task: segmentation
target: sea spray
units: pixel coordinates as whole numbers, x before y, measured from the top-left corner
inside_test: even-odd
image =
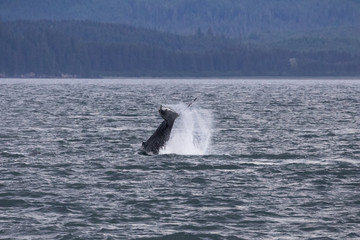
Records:
[[[186,105],[182,104],[170,106],[181,115],[179,117],[175,122],[170,138],[164,149],[160,150],[160,154],[168,154],[191,155],[202,155],[207,154],[208,149],[211,142],[212,129],[213,121],[213,117],[211,111],[204,109],[198,108],[194,106],[186,109]]]

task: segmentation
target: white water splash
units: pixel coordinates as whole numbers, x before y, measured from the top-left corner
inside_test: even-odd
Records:
[[[170,106],[181,115],[176,119],[176,120],[169,140],[164,149],[160,150],[160,154],[168,154],[191,155],[203,155],[207,154],[208,149],[210,145],[211,141],[213,118],[211,111],[199,108],[193,107],[186,109],[186,105],[182,104],[177,104],[177,105]]]

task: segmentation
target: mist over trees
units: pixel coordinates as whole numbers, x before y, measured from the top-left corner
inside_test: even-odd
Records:
[[[304,51],[284,50],[273,48],[257,48],[239,40],[227,38],[216,34],[209,30],[204,32],[200,29],[194,34],[185,36],[133,27],[121,24],[98,23],[86,21],[15,21],[11,22],[0,22],[0,75],[4,77],[34,76],[38,77],[61,76],[93,77],[112,76],[256,76],[276,76],[299,75],[305,76],[328,75],[360,75],[360,55],[336,51]]]

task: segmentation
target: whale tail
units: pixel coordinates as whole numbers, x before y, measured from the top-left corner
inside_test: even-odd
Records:
[[[171,108],[166,106],[160,105],[159,112],[160,115],[164,120],[152,135],[146,142],[142,142],[141,149],[142,152],[149,155],[155,155],[159,154],[160,149],[165,147],[165,144],[169,141],[171,132],[175,121],[175,120],[181,115]],[[193,101],[189,103],[184,111],[190,107],[198,98],[197,96],[196,98],[192,100]]]
[[[167,123],[172,124],[173,124],[175,120],[179,115],[176,111],[169,107],[168,107],[161,105],[158,111],[159,111],[160,116],[165,120],[166,120]]]
[[[142,142],[142,145],[141,150],[145,153],[149,155],[155,155],[159,154],[159,150],[164,147],[168,140],[169,140],[172,128],[175,120],[179,115],[177,112],[170,108],[161,105],[159,109],[159,113],[160,115],[164,120],[152,135],[146,142]]]

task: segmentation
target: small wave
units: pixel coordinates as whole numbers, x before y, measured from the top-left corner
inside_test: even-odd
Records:
[[[83,183],[79,183],[75,182],[76,183],[66,183],[66,188],[75,189],[79,190],[80,189],[84,189],[88,187],[88,185]]]
[[[304,155],[285,153],[275,154],[259,153],[255,153],[253,154],[216,154],[204,155],[203,157],[206,159],[216,158],[233,160],[236,159],[249,159],[249,160],[253,159],[260,160],[258,159],[271,160],[283,160],[300,159],[304,159],[309,157],[308,155]]]
[[[20,153],[12,153],[5,151],[4,151],[0,153],[0,156],[8,158],[21,158],[26,156]]]
[[[215,239],[213,238],[214,237],[210,238],[210,236],[209,236],[206,238],[201,237],[194,234],[189,233],[179,232],[180,233],[175,233],[167,235],[154,237],[144,238],[136,238],[136,240],[175,240],[173,239],[180,240],[190,240],[188,239],[196,240],[209,239]]]
[[[307,139],[315,138],[319,138],[321,136],[317,134],[302,134],[304,135],[300,135],[299,137]]]
[[[66,214],[73,213],[73,212],[67,204],[63,203],[51,203],[47,206],[45,207],[40,211],[47,212],[52,212],[62,214]]]
[[[27,207],[28,205],[28,203],[23,200],[19,199],[0,199],[0,207],[4,208],[9,207]]]
[[[211,164],[201,164],[191,165],[190,164],[186,165],[178,166],[177,169],[184,170],[194,171],[213,170],[235,170],[244,168],[245,167],[241,165],[227,164],[222,165],[220,164],[213,165]]]
[[[292,154],[288,153],[281,153],[279,154],[252,154],[248,155],[249,158],[258,159],[278,159],[282,160],[291,159],[299,159],[307,157],[303,155]],[[246,156],[245,154],[244,156]]]
[[[13,137],[15,136],[11,135],[0,134],[0,139],[4,139],[15,138]]]

